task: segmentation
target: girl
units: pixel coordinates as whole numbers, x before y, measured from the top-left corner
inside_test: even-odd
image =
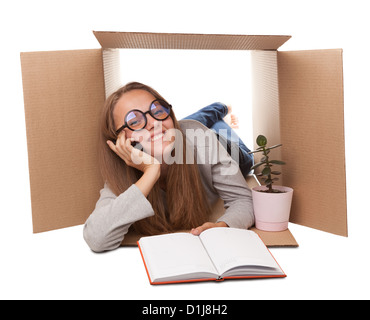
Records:
[[[254,223],[251,193],[237,164],[220,144],[215,133],[197,121],[189,119],[178,122],[170,104],[154,89],[134,81],[119,89],[106,100],[102,114],[99,152],[101,170],[105,183],[94,211],[87,220],[84,227],[84,239],[93,251],[100,252],[119,247],[125,235],[132,226],[139,234],[150,235],[173,232],[177,230],[191,229],[191,234],[198,235],[207,228],[220,227],[250,228]],[[226,210],[223,216],[216,222],[208,222],[212,206],[219,198],[223,199]]]

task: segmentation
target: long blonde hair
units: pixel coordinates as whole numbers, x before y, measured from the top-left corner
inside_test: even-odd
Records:
[[[166,193],[167,211],[162,192],[159,186],[159,182],[156,183],[148,196],[148,199],[153,208],[155,215],[151,217],[138,221],[133,225],[136,231],[142,234],[149,235],[171,232],[178,230],[190,229],[198,226],[207,221],[210,214],[210,210],[209,206],[196,162],[192,164],[186,163],[186,151],[190,151],[186,146],[185,134],[182,134],[183,142],[183,158],[181,163],[174,163],[169,166],[166,181]],[[131,82],[121,88],[109,96],[104,105],[101,117],[101,131],[99,145],[99,157],[101,173],[104,180],[112,191],[118,196],[125,191],[141,177],[142,172],[134,168],[129,166],[108,147],[106,140],[116,140],[117,138],[113,114],[115,106],[122,95],[127,92],[138,89],[147,91],[157,99],[165,100],[159,93],[149,86],[136,82]],[[171,108],[171,117],[173,121],[175,129],[182,130]]]

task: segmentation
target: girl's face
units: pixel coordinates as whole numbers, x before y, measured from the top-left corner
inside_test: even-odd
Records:
[[[172,118],[170,117],[163,121],[159,121],[155,119],[148,113],[146,114],[147,122],[146,127],[139,131],[133,131],[128,128],[124,129],[126,135],[126,139],[132,138],[143,146],[144,151],[156,157],[162,156],[166,150],[170,151],[173,144],[174,131],[174,124]],[[118,101],[113,111],[113,115],[116,127],[116,130],[125,124],[125,117],[127,113],[134,109],[140,110],[143,112],[147,112],[151,104],[156,98],[150,93],[144,90],[137,89],[124,93]]]

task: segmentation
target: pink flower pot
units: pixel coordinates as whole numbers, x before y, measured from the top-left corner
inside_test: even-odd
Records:
[[[293,192],[292,188],[280,186],[273,186],[273,188],[282,191],[286,191],[283,193],[273,193],[259,192],[259,190],[267,190],[266,186],[260,186],[252,189],[253,204],[255,219],[255,228],[266,231],[282,231],[287,229],[289,220]]]

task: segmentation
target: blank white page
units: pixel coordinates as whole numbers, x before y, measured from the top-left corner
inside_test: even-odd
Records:
[[[194,273],[210,273],[214,274],[214,277],[217,277],[217,272],[207,254],[198,236],[195,236],[189,233],[175,233],[165,235],[146,237],[141,238],[139,242],[152,282],[158,279],[172,277],[185,274]]]
[[[207,230],[200,235],[201,240],[206,248],[211,259],[218,270],[219,274],[222,274],[228,270],[240,266],[256,266],[276,268],[281,270],[272,256],[258,235],[252,231],[243,229],[229,228],[213,228]]]

